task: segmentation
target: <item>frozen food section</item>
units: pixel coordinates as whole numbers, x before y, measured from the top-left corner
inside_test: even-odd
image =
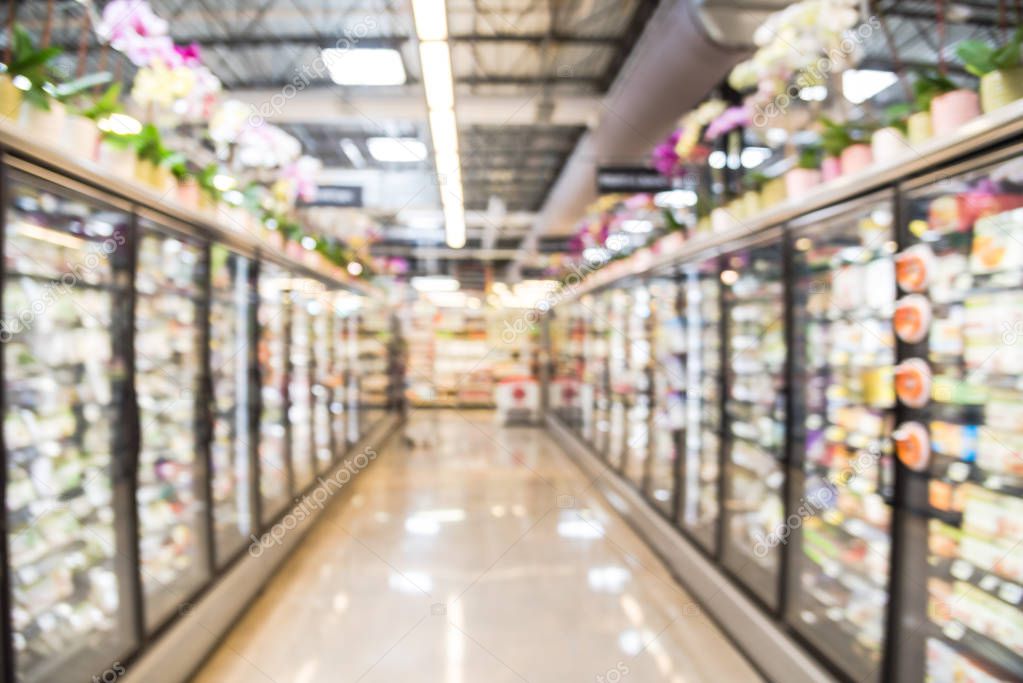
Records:
[[[5,541],[7,619],[1,629],[8,645],[0,656],[5,680],[29,683],[94,679],[117,663],[125,665],[188,617],[193,607],[229,585],[294,498],[307,495],[315,476],[353,453],[346,428],[345,354],[355,341],[348,315],[372,293],[275,254],[269,257],[248,237],[225,232],[214,222],[126,190],[123,181],[65,177],[6,154],[0,160],[2,183],[2,350]]]

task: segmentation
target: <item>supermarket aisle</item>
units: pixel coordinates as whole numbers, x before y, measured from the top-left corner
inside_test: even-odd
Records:
[[[396,437],[370,469],[355,478],[352,499],[332,509],[199,674],[200,683],[271,681],[278,683],[434,681],[449,683],[620,681],[687,683],[759,679],[621,519],[588,487],[589,483],[541,429],[497,427],[490,412],[417,411],[408,428],[417,443],[411,449]]]

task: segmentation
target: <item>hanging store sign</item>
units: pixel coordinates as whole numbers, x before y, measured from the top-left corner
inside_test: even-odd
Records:
[[[315,198],[311,201],[305,202],[300,199],[298,203],[299,207],[328,207],[361,208],[363,204],[363,188],[359,186],[326,185],[318,187]]]
[[[615,194],[656,193],[670,191],[672,187],[671,181],[663,176],[655,170],[643,167],[631,167],[618,166],[614,167],[599,167],[597,173],[597,188],[598,194]]]

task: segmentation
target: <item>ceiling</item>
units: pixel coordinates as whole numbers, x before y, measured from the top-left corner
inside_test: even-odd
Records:
[[[443,245],[442,226],[423,219],[432,211],[439,221],[439,196],[430,154],[420,163],[383,163],[373,158],[366,141],[373,137],[415,138],[428,146],[430,139],[410,0],[149,0],[157,14],[168,21],[175,42],[200,44],[205,62],[234,96],[270,114],[265,117],[299,139],[305,152],[324,161],[324,182],[361,185],[367,210],[381,227],[378,253],[416,255],[417,249]],[[659,0],[447,0],[470,252],[483,246],[507,252],[515,251],[628,55]],[[399,49],[407,76],[406,85],[390,87],[341,87],[331,82],[320,53],[326,47]],[[82,12],[75,0],[57,0],[53,40],[73,56],[81,47]],[[92,36],[87,46],[90,70],[110,70],[128,81],[135,70],[120,54],[101,47]],[[19,20],[30,27],[41,24],[47,4],[39,0],[19,7]],[[446,259],[430,256],[412,265],[444,270]],[[502,266],[506,254],[494,253],[495,265]],[[333,225],[343,235],[343,213]],[[317,224],[331,226],[321,210]]]
[[[429,147],[430,139],[410,0],[149,0],[155,11],[168,22],[175,42],[200,44],[204,60],[234,97],[248,103],[300,140],[305,152],[324,161],[323,183],[361,186],[366,211],[382,239],[372,249],[377,254],[410,256],[415,272],[445,272],[481,260],[501,269],[525,246],[534,251],[561,250],[581,208],[592,198],[594,166],[609,161],[641,161],[663,130],[712,89],[733,64],[749,53],[751,33],[771,12],[789,3],[777,0],[447,0],[468,232],[467,249],[455,255],[444,250],[438,189],[430,153],[419,163],[385,163],[373,158],[366,141],[374,137],[415,138]],[[864,66],[891,68],[936,63],[940,45],[935,30],[935,3],[929,0],[864,0],[864,5],[887,19],[887,30],[865,44]],[[330,81],[320,50],[331,47],[390,48],[399,49],[408,80],[404,85],[388,87],[341,87]],[[135,70],[122,56],[98,45],[90,31],[88,44],[81,44],[83,14],[78,0],[56,0],[53,38],[71,57],[85,49],[91,70],[109,70],[128,81]],[[944,54],[961,38],[998,31],[1005,18],[998,0],[949,2]],[[317,211],[316,227],[341,234],[367,223],[353,220],[350,212]],[[18,19],[31,29],[42,25],[46,1],[18,2]]]

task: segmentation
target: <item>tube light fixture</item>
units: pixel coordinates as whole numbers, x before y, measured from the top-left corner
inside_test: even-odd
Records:
[[[447,42],[439,41],[421,43],[419,47],[424,86],[428,108],[432,110],[451,110],[454,104],[453,83],[450,50]]]
[[[448,43],[447,9],[445,0],[411,0],[418,40],[422,78],[427,105],[439,187],[445,222],[446,241],[449,247],[456,249],[464,247],[466,239],[466,225],[459,152],[457,123],[454,108],[454,83],[450,47]]]
[[[445,4],[445,0],[412,0],[412,6],[417,35],[421,42],[432,41],[445,41],[448,37],[448,31]]]

